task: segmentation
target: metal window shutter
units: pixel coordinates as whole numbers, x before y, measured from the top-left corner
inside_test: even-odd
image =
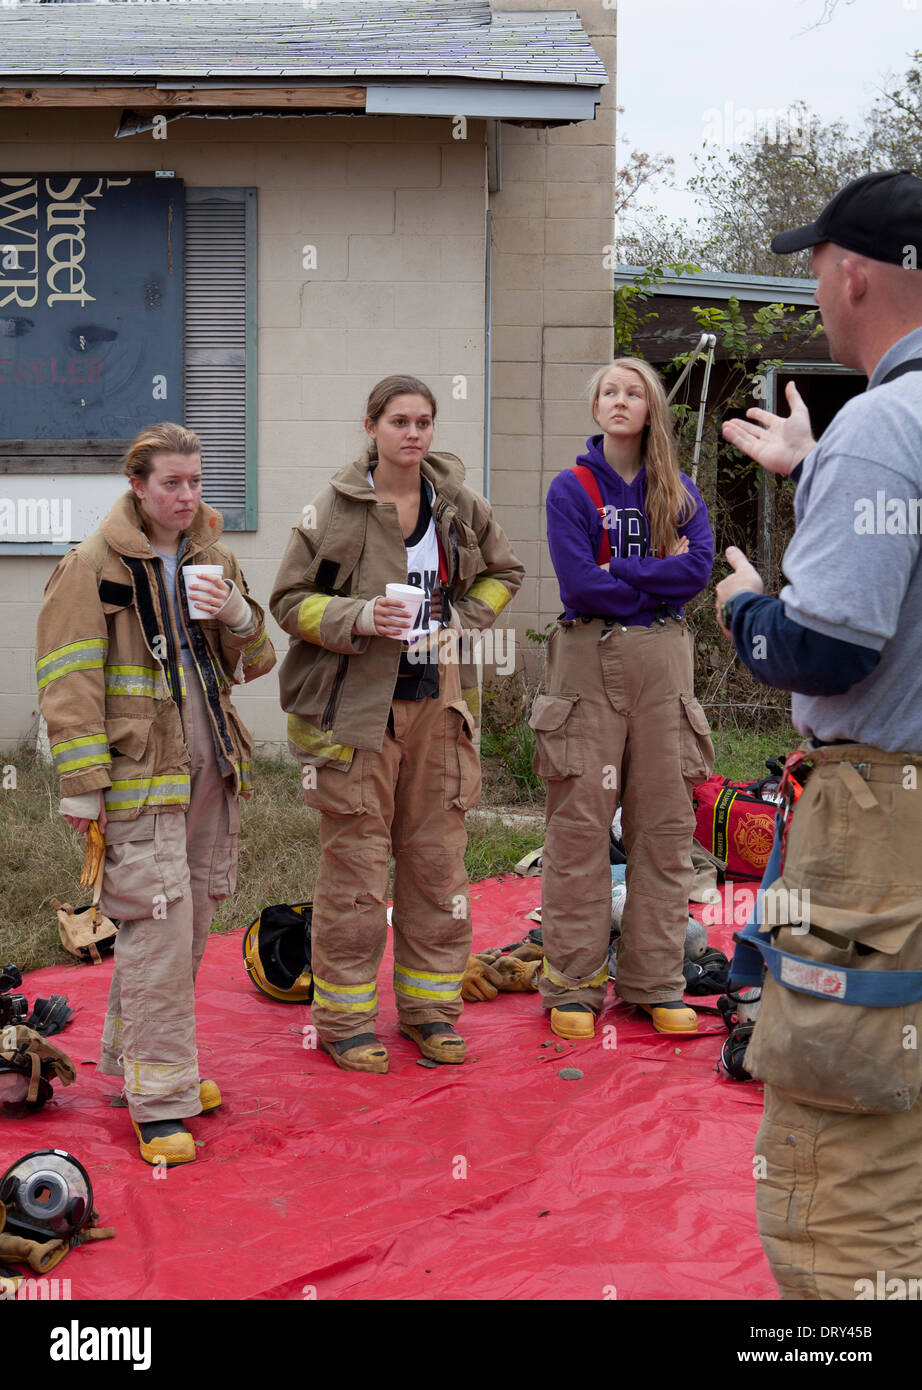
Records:
[[[201,437],[203,453],[204,500],[221,511],[228,529],[246,528],[254,510],[248,492],[248,369],[249,328],[256,308],[247,300],[252,278],[248,271],[249,229],[248,208],[243,189],[218,190],[187,189],[184,254],[184,423]]]

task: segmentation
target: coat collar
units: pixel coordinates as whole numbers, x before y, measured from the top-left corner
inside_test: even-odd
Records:
[[[143,528],[141,514],[134,493],[129,489],[114,505],[101,524],[101,531],[108,544],[119,554],[148,559],[152,558],[155,553]],[[220,513],[203,502],[185,531],[186,543],[182,553],[184,559],[213,545],[223,533],[223,519]]]
[[[453,502],[464,483],[465,471],[462,461],[451,453],[434,452],[425,456],[420,465],[421,473],[432,482],[438,494]],[[369,460],[364,455],[336,473],[331,480],[331,486],[338,492],[355,500],[371,502],[378,500],[375,490],[366,478]]]

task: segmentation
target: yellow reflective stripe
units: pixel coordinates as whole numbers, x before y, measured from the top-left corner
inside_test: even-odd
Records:
[[[319,979],[314,975],[314,1004],[331,1010],[345,1012],[365,1012],[373,1010],[377,1004],[376,981],[355,986],[337,985]]]
[[[105,687],[106,693],[155,698],[161,689],[162,672],[158,669],[127,665],[106,665],[104,669]]]
[[[436,974],[428,972],[410,971],[395,965],[393,981],[395,993],[408,997],[449,1002],[459,997],[463,974]]]
[[[289,714],[287,722],[287,738],[301,752],[308,756],[319,757],[350,765],[355,751],[353,747],[341,745],[330,741],[330,734],[322,731],[310,722],[294,714]]]
[[[322,980],[315,975],[315,985],[326,991],[344,995],[374,994],[376,990],[376,981],[369,982],[356,985],[349,985],[335,984]]]
[[[468,689],[462,689],[461,694],[467,705],[471,713],[475,718],[481,714],[481,699],[480,690],[476,687]]]
[[[561,976],[550,965],[545,955],[543,965],[543,974],[553,983],[566,988],[582,988],[597,987],[606,983],[609,977],[609,968],[607,962],[596,975],[586,980],[576,983]]]
[[[256,640],[243,649],[243,660],[245,664],[251,664],[259,658],[268,639],[267,629],[263,626],[260,630],[259,634]]]
[[[499,581],[485,577],[481,577],[474,583],[466,597],[476,599],[486,604],[497,616],[511,599],[510,591]]]
[[[96,638],[69,644],[53,651],[36,662],[37,683],[39,691],[54,680],[78,670],[97,669],[103,667],[108,645],[108,638]]]
[[[303,600],[298,611],[297,628],[299,637],[303,639],[321,645],[321,622],[326,607],[331,601],[331,596],[325,595],[311,595]]]
[[[464,979],[464,972],[448,973],[437,973],[413,970],[395,963],[394,970],[395,975],[399,973],[406,978],[424,981],[443,983],[451,982],[456,984]]]
[[[186,694],[186,690],[184,678],[184,669],[181,664],[179,667],[180,685],[180,695],[184,698]],[[170,679],[169,672],[167,672],[167,684],[172,696],[172,683]]]
[[[116,780],[104,792],[106,810],[133,809],[140,806],[151,805],[187,804],[189,800],[189,774],[176,774],[146,778],[142,777]],[[133,796],[126,796],[128,792],[139,793]]]
[[[111,763],[108,742],[104,734],[98,733],[92,735],[75,738],[52,745],[51,750],[54,768],[59,775],[89,766],[106,765]]]
[[[252,764],[248,761],[239,761],[235,760],[234,765],[238,778],[241,793],[252,790]]]
[[[56,649],[36,661],[36,669],[41,670],[51,664],[70,656],[75,652],[87,650],[100,650],[108,645],[108,637],[101,637],[92,639],[81,640]]]

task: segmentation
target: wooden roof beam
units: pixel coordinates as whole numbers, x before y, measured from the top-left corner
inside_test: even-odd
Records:
[[[223,107],[265,109],[269,107],[293,110],[328,109],[365,109],[366,88],[362,86],[286,87],[281,86],[203,87],[189,86],[173,89],[156,86],[124,86],[24,85],[20,87],[0,86],[0,107],[12,108],[43,107],[70,107],[74,108],[128,106],[137,109],[219,108]]]

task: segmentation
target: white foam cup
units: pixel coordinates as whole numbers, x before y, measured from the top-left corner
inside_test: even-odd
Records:
[[[386,598],[395,599],[403,603],[410,612],[411,618],[407,631],[411,632],[417,627],[420,613],[425,597],[425,592],[422,588],[401,583],[387,583],[386,588]]]
[[[189,592],[189,582],[194,582],[200,576],[223,578],[223,567],[219,565],[201,564],[190,564],[182,568],[190,617],[194,619],[206,619],[213,616],[210,612],[200,607]]]

